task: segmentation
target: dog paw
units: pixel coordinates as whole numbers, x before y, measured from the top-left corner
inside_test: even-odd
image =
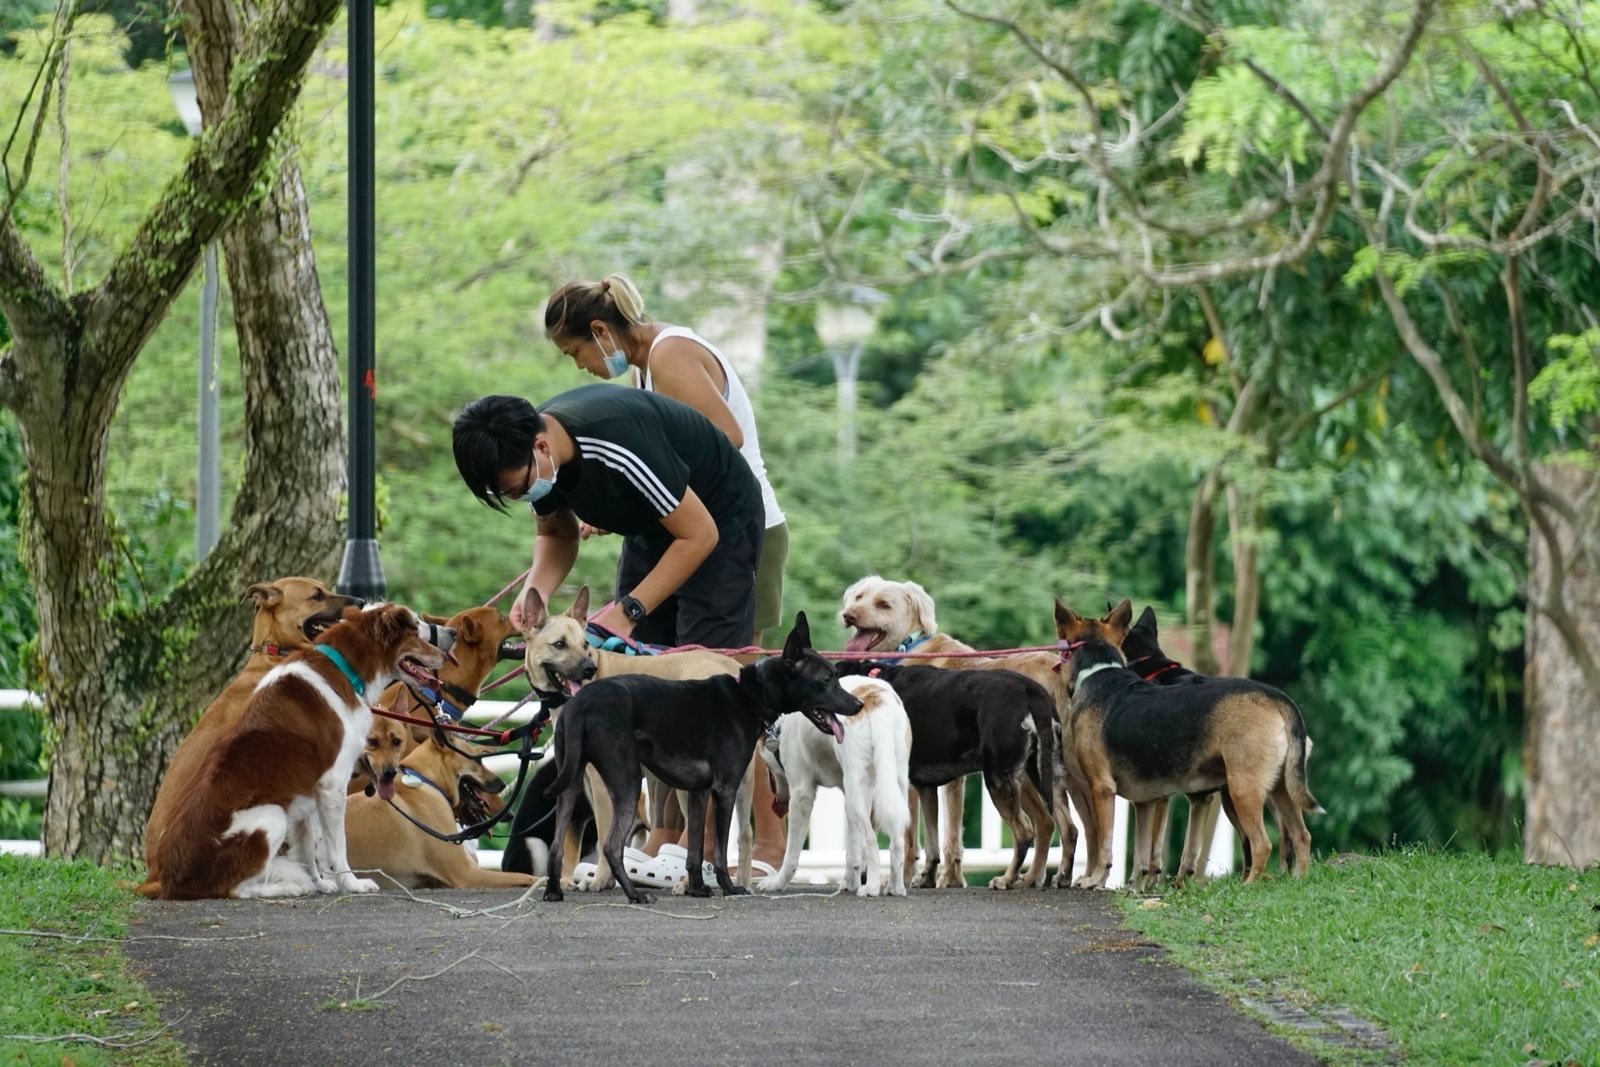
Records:
[[[723,896],[741,896],[752,895],[749,889],[737,884],[732,884],[723,890]]]
[[[940,867],[935,884],[937,888],[962,888],[966,885],[960,864]]]
[[[713,896],[713,892],[707,885],[702,884],[698,885],[685,885],[684,895],[691,897],[708,898]]]
[[[314,887],[316,892],[320,894],[334,894],[339,892],[339,886],[333,879],[318,876],[314,881]]]
[[[762,878],[756,884],[756,888],[759,892],[768,893],[780,891],[786,887],[788,879],[775,875]]]
[[[630,898],[630,903],[641,905],[652,905],[656,902],[656,898],[654,894],[646,891],[640,891]]]
[[[352,875],[342,875],[339,880],[339,887],[348,893],[375,893],[379,891],[379,887],[376,882],[370,879],[357,878]]]
[[[564,892],[558,887],[556,883],[548,882],[543,897],[543,901],[552,903],[564,901],[565,896]]]
[[[988,888],[992,890],[1009,890],[1016,884],[1013,880],[1004,875],[1000,875],[991,879],[988,884]]]

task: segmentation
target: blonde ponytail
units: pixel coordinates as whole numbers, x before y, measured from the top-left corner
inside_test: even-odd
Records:
[[[546,302],[545,319],[546,336],[552,339],[587,336],[589,323],[596,320],[608,323],[625,332],[632,327],[647,324],[651,321],[645,311],[643,299],[636,287],[626,275],[615,272],[597,283],[571,282],[558,289]]]

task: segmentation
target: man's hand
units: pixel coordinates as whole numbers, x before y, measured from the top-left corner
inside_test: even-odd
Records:
[[[633,631],[634,625],[618,603],[610,603],[589,620],[609,632],[625,638],[630,637]]]
[[[579,533],[580,539],[586,540],[592,536],[609,536],[611,532],[581,521],[579,527]]]

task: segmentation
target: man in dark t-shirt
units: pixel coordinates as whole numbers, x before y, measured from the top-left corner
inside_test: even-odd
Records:
[[[765,521],[760,486],[739,451],[713,423],[689,406],[655,393],[598,384],[562,392],[537,408],[518,396],[487,396],[468,404],[454,422],[453,447],[459,472],[474,496],[503,511],[507,501],[529,500],[538,520],[531,566],[523,587],[534,587],[546,601],[571,570],[579,550],[579,522],[624,536],[614,605],[594,618],[609,630],[652,644],[736,647],[746,645],[754,623],[754,584]],[[511,619],[520,629],[520,597]]]

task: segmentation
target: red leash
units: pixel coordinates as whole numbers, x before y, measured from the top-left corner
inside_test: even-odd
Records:
[[[498,731],[447,723],[438,723],[433,720],[402,714],[373,705],[370,709],[373,714],[394,720],[422,726],[434,727],[451,732],[489,737],[497,739],[497,743],[503,745],[509,743],[513,730]]]

